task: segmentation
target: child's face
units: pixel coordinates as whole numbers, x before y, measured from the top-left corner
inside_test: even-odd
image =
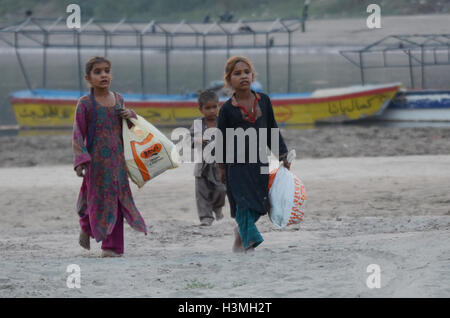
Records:
[[[249,65],[243,62],[238,62],[231,73],[230,79],[230,83],[231,87],[235,90],[249,90],[252,83],[254,79],[254,75]]]
[[[215,100],[209,100],[202,106],[200,106],[200,111],[204,116],[207,119],[211,120],[216,118],[217,117],[218,109],[218,102]]]
[[[89,75],[86,75],[86,80],[95,88],[108,88],[111,84],[112,76],[111,67],[106,62],[103,62],[99,63],[95,63]]]

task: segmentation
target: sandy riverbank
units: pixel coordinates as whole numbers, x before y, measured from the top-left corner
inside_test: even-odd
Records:
[[[450,127],[387,127],[371,125],[364,126],[344,125],[331,125],[307,129],[282,129],[281,132],[289,148],[296,148],[297,158],[360,157],[394,156],[409,155],[429,155],[450,154]],[[48,166],[62,164],[71,164],[73,159],[71,144],[71,131],[52,131],[60,135],[31,135],[30,131],[25,130],[18,136],[0,136],[0,167]],[[167,128],[161,130],[170,138],[172,130]]]
[[[0,168],[0,201],[2,220],[0,224],[0,243],[2,270],[0,274],[0,297],[285,297],[450,297],[450,261],[450,168],[450,155],[304,159],[294,161],[292,169],[307,184],[308,206],[304,223],[282,231],[276,229],[265,216],[258,223],[265,241],[254,254],[236,255],[231,252],[233,221],[226,206],[225,219],[208,227],[199,227],[195,208],[192,165],[185,165],[159,176],[141,190],[132,187],[135,200],[150,228],[147,237],[125,226],[125,257],[118,259],[99,259],[100,247],[94,243],[90,252],[81,249],[77,243],[79,229],[74,207],[81,180],[75,176],[70,165]],[[369,289],[366,285],[368,264],[378,264],[381,269],[381,289]],[[81,289],[67,289],[68,264],[78,264],[81,268]]]
[[[125,227],[125,257],[118,259],[99,259],[100,245],[93,243],[89,253],[77,245],[79,227],[74,207],[81,181],[72,171],[71,134],[53,135],[0,137],[0,263],[0,297],[450,297],[450,128],[411,128],[343,125],[300,130],[282,130],[288,146],[296,149],[298,158],[291,168],[305,183],[308,195],[308,206],[304,223],[278,231],[266,217],[257,222],[265,241],[254,254],[236,255],[231,252],[233,221],[226,206],[225,219],[208,227],[199,227],[194,200],[194,182],[191,165],[186,165],[162,175],[140,190],[133,186],[134,198],[150,229],[147,236]],[[382,17],[382,29],[371,30],[366,27],[365,16],[360,19],[348,19],[307,22],[307,33],[295,33],[294,45],[306,48],[337,46],[364,46],[391,34],[424,33],[447,33],[448,15]],[[368,264],[378,264],[381,269],[381,289],[369,289],[366,285]],[[78,264],[81,268],[81,289],[67,289],[68,264]]]

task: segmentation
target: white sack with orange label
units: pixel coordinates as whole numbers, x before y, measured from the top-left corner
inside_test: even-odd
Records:
[[[301,180],[281,164],[278,168],[270,172],[270,179],[273,180],[270,186],[269,191],[270,208],[269,215],[273,224],[280,228],[283,228],[289,225],[299,223],[303,220],[306,201],[306,194],[304,185]],[[289,153],[288,157],[288,161],[291,162],[295,156],[295,150]]]
[[[133,125],[131,128],[128,127],[127,120],[123,119],[122,128],[124,147],[124,154],[129,176],[134,183],[140,188],[147,182],[167,170],[178,167],[177,158],[172,157],[178,153],[174,150],[176,145],[155,127],[141,116],[137,115],[137,119],[132,118],[128,119]]]

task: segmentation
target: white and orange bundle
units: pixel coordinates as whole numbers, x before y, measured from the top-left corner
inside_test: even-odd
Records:
[[[137,114],[137,119],[132,118],[128,119],[132,124],[131,128],[127,125],[127,120],[123,119],[123,128],[124,154],[129,176],[134,183],[140,188],[147,182],[167,170],[178,167],[176,158],[171,158],[176,152],[172,150],[175,149],[175,145],[169,139],[150,123]]]
[[[269,181],[269,189],[270,211],[269,215],[272,223],[281,228],[283,228],[289,225],[299,223],[303,220],[306,201],[306,196],[305,187],[302,181],[283,165],[280,165],[280,167],[270,172]],[[295,151],[288,154],[288,161],[291,162],[295,156]]]

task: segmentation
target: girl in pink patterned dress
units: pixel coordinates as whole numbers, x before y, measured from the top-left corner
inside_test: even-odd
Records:
[[[102,257],[112,257],[121,256],[124,251],[123,217],[131,227],[146,234],[146,225],[132,198],[123,151],[122,128],[122,118],[136,118],[135,112],[124,108],[124,102],[121,95],[109,90],[112,78],[110,61],[102,57],[92,57],[86,65],[85,78],[91,86],[90,94],[80,98],[77,104],[73,132],[74,167],[77,175],[83,177],[83,181],[77,203],[77,211],[80,217],[81,228],[79,242],[83,248],[90,250],[90,237],[94,237],[97,242],[102,241]]]

